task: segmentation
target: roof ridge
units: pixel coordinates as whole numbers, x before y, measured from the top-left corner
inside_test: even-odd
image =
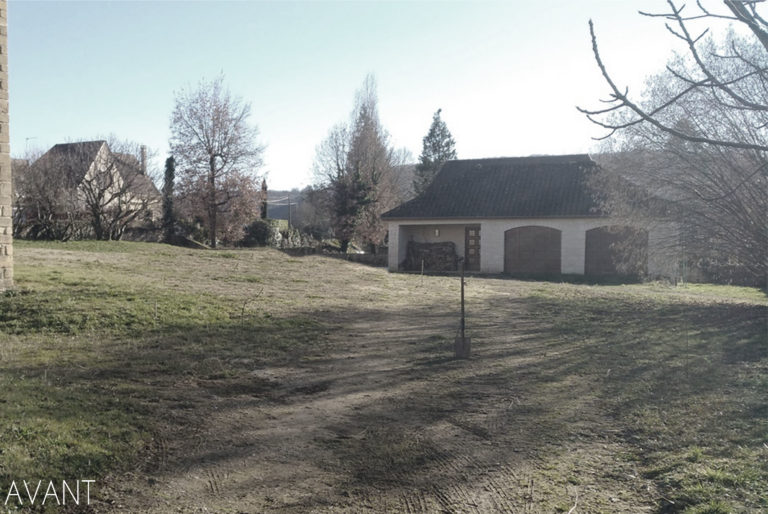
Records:
[[[430,184],[422,194],[384,214],[384,218],[516,217],[559,216],[592,216],[597,206],[586,182],[586,174],[597,165],[588,154],[568,154],[564,155],[553,155],[452,160],[445,163]]]
[[[70,142],[58,143],[53,146],[56,146],[80,145],[83,144],[104,143],[106,143],[106,140],[89,140],[87,141],[78,141]]]
[[[480,158],[454,159],[449,161],[445,161],[446,163],[451,162],[487,161],[498,160],[520,160],[531,159],[533,160],[538,159],[545,160],[549,159],[564,160],[576,158],[581,158],[589,160],[593,160],[589,153],[580,153],[578,154],[534,154],[526,156],[509,156],[487,157]]]

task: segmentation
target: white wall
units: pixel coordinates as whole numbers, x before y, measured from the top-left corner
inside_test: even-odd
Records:
[[[405,260],[407,244],[410,241],[421,243],[452,242],[456,245],[456,254],[463,258],[465,242],[465,225],[452,222],[443,223],[437,222],[427,224],[404,222],[389,222],[389,246],[388,253],[390,271],[396,271],[401,263]],[[393,243],[397,239],[397,247],[393,249]],[[481,235],[481,246],[482,244],[482,233]]]
[[[404,244],[399,224],[395,222],[388,222],[388,269],[391,271],[398,271],[399,263],[401,262],[400,253],[405,251],[405,244]]]
[[[680,273],[679,261],[682,257],[682,253],[678,243],[679,239],[679,226],[674,223],[667,222],[657,224],[649,229],[648,258],[648,273],[650,277],[677,277]]]
[[[585,231],[608,224],[606,218],[530,218],[528,219],[515,219],[487,220],[483,221],[481,231],[481,271],[489,273],[502,273],[504,269],[504,254],[505,232],[510,229],[525,226],[541,226],[561,230],[561,272],[565,274],[583,274],[585,258]]]
[[[563,274],[584,274],[586,231],[595,228],[616,224],[607,218],[594,218],[544,218],[476,220],[476,219],[393,221],[389,223],[389,269],[395,272],[405,257],[405,248],[411,237],[417,242],[438,242],[453,241],[457,246],[457,255],[464,256],[464,226],[481,224],[481,273],[504,273],[504,233],[510,229],[525,226],[542,226],[561,230],[561,265]],[[674,226],[666,224],[652,228],[649,233],[649,248],[648,271],[651,276],[673,276],[677,263],[674,257],[667,251],[661,254],[659,240],[668,238],[671,231],[675,230]],[[440,228],[440,236],[435,236],[435,228]]]

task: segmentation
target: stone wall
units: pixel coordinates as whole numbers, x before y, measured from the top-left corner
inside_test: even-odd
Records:
[[[0,0],[0,292],[13,286],[13,261],[11,215],[12,194],[9,137],[9,107],[7,59],[7,0]]]

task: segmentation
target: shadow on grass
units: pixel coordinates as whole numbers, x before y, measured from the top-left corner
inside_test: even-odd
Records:
[[[525,308],[549,322],[527,331],[527,345],[540,343],[540,358],[531,365],[541,388],[549,382],[568,384],[572,397],[595,397],[609,422],[593,426],[593,436],[603,427],[617,432],[621,444],[630,446],[633,457],[671,503],[665,500],[656,505],[660,511],[671,512],[719,501],[725,493],[735,502],[730,509],[761,509],[767,506],[761,490],[768,477],[768,469],[761,464],[768,416],[765,408],[764,393],[768,378],[768,307],[727,303],[668,302],[632,296],[602,298],[576,297],[562,298],[527,298]],[[713,478],[708,467],[724,470],[740,479],[727,483]],[[691,460],[691,452],[703,451],[705,458]],[[519,368],[508,375],[511,379],[525,368]],[[578,418],[568,422],[578,424]]]
[[[55,480],[102,476],[107,473],[154,469],[167,461],[167,443],[159,456],[157,442],[173,437],[184,438],[204,422],[201,416],[235,398],[248,402],[266,398],[276,385],[271,379],[252,375],[253,370],[266,366],[296,366],[306,356],[322,351],[325,342],[320,324],[306,317],[273,318],[253,311],[247,304],[223,304],[214,298],[176,294],[129,294],[94,284],[85,283],[55,291],[22,291],[0,298],[0,389],[4,392],[0,402],[0,489],[6,490],[11,481],[37,476]],[[183,443],[173,447],[183,451]]]
[[[616,463],[618,455],[608,454],[594,464],[598,485],[610,496],[636,489],[637,498],[663,513],[712,504],[728,493],[733,510],[765,508],[762,489],[768,474],[763,462],[763,445],[768,418],[763,394],[768,380],[768,309],[764,306],[721,303],[669,303],[641,298],[530,298],[497,299],[482,307],[476,305],[473,326],[474,356],[468,364],[450,360],[448,345],[431,358],[415,352],[409,355],[409,372],[388,377],[390,389],[411,382],[401,395],[360,408],[347,423],[328,428],[338,436],[325,442],[351,476],[350,487],[459,487],[469,469],[513,464],[561,454],[572,446],[598,449],[609,443],[621,446],[631,464],[626,470]],[[647,495],[630,476],[636,466],[653,482],[666,500]],[[549,480],[556,474],[563,485],[585,477],[574,477],[571,469],[547,470]],[[542,498],[542,510],[556,508],[553,498],[563,492],[552,490],[551,504]],[[524,508],[526,499],[518,495],[515,505]],[[445,426],[457,428],[457,433],[446,435]],[[426,311],[412,314],[428,320]],[[703,457],[692,459],[701,450]]]
[[[321,416],[303,429],[315,433],[312,465],[346,477],[343,487],[351,489],[462,488],[468,477],[559,455],[567,447],[619,444],[672,504],[641,496],[636,497],[660,510],[681,509],[717,499],[725,490],[744,508],[762,508],[760,487],[768,478],[758,454],[768,422],[764,394],[768,381],[767,307],[720,303],[672,303],[640,297],[558,296],[491,297],[477,302],[472,311],[473,359],[465,362],[451,359],[455,314],[444,305],[398,311],[352,309],[328,315],[302,311],[285,318],[268,318],[239,306],[219,306],[197,297],[111,300],[107,292],[87,287],[81,293],[92,300],[87,312],[76,297],[71,303],[24,295],[1,310],[0,329],[14,338],[0,366],[3,390],[11,392],[0,405],[6,421],[0,428],[5,460],[0,470],[0,485],[34,469],[56,479],[133,470],[170,476],[200,465],[226,465],[259,448],[285,448],[289,436],[281,430],[255,433],[242,429],[247,409],[286,405],[300,410],[331,399],[344,406],[333,421]],[[687,455],[695,447],[732,475],[748,477],[737,481],[698,476]],[[352,322],[366,326],[367,336],[346,347],[329,334],[345,331]],[[255,372],[279,367],[309,371],[290,384]],[[524,507],[527,500],[508,478],[506,505]],[[633,486],[606,472],[596,479],[616,491]],[[553,484],[572,480],[573,470],[557,469]],[[594,467],[612,470],[615,456],[605,455]],[[543,487],[540,508],[555,508]],[[453,508],[444,495],[442,508]]]

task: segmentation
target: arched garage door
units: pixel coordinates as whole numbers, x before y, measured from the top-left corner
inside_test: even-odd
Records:
[[[553,228],[538,226],[525,226],[511,229],[505,232],[505,260],[504,269],[506,273],[521,274],[561,274],[561,231]]]
[[[647,263],[647,256],[648,236],[646,231],[620,226],[603,226],[586,231],[585,256],[585,274],[595,276],[618,275],[640,275],[646,273]]]

